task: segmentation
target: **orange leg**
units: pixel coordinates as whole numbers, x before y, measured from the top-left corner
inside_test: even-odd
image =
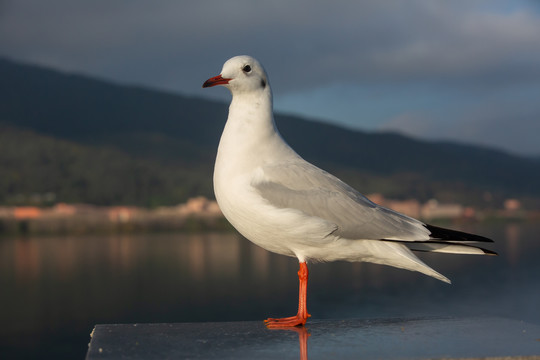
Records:
[[[300,262],[300,268],[298,272],[299,282],[299,301],[298,312],[296,316],[294,316],[283,318],[270,318],[265,321],[267,328],[281,328],[286,327],[301,326],[305,324],[307,320],[307,318],[311,316],[307,311],[306,303],[307,301],[307,292],[308,270],[307,266],[305,262]]]

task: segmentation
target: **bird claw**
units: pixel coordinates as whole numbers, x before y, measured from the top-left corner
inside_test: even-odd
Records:
[[[306,314],[306,316],[298,315],[282,318],[269,318],[264,321],[267,328],[284,328],[289,327],[302,326],[306,324],[307,318],[311,316],[310,314]]]

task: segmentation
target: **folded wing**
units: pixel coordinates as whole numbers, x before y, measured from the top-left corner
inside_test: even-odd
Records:
[[[276,207],[296,209],[310,216],[321,218],[336,225],[336,230],[331,234],[348,239],[363,239],[402,242],[412,250],[472,254],[481,253],[493,253],[468,244],[476,242],[491,242],[492,240],[479,236],[429,225],[417,220],[376,204],[334,176],[304,161],[299,161],[277,166],[268,165],[258,169],[260,176],[256,176],[252,185],[267,202]]]

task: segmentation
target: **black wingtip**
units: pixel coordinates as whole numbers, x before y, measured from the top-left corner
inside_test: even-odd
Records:
[[[438,239],[446,241],[451,241],[480,242],[493,242],[493,240],[482,236],[468,233],[449,229],[439,227],[427,224],[423,225],[431,232],[430,236],[434,239]]]

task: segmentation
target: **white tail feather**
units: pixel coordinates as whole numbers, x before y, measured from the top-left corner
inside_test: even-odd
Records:
[[[472,246],[452,244],[446,243],[426,243],[418,242],[416,243],[406,243],[406,246],[410,249],[416,251],[420,251],[441,253],[462,254],[484,255],[487,254],[483,249]]]

